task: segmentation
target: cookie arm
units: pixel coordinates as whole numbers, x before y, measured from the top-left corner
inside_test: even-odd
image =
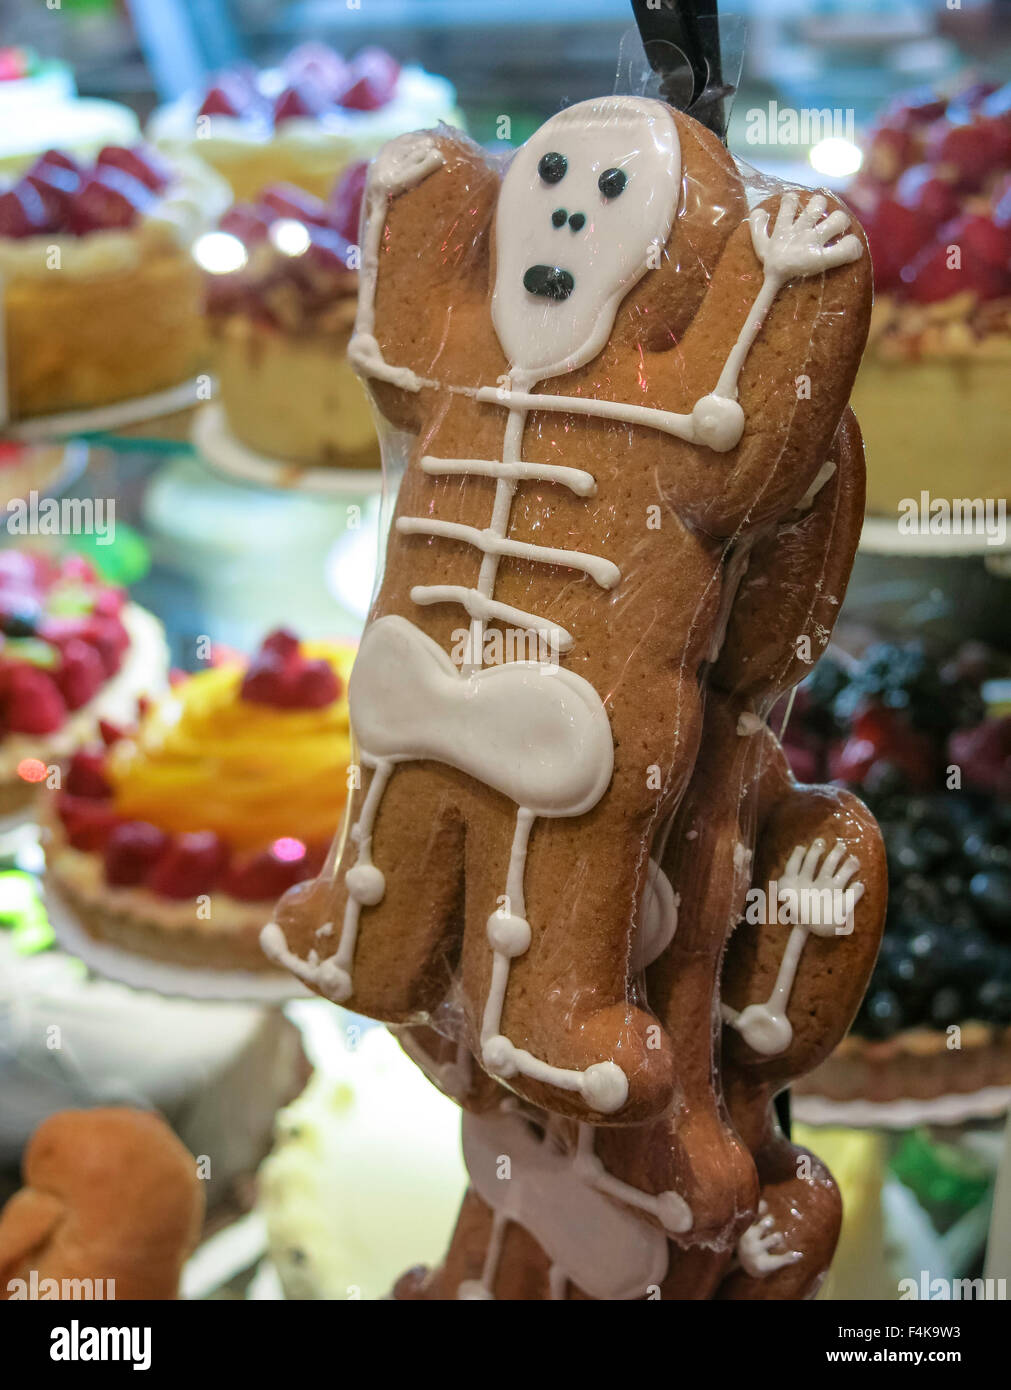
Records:
[[[731,448],[699,450],[679,473],[677,504],[685,518],[711,534],[730,535],[744,522],[757,525],[784,514],[803,498],[828,454],[850,392],[866,336],[871,300],[870,260],[861,234],[838,203],[817,194],[798,212],[794,194],[758,207],[733,233],[715,271],[703,304],[668,364],[661,353],[648,370],[676,377],[681,398],[693,403],[693,418],[704,421],[711,414],[709,428],[715,438],[737,419],[741,434]],[[818,227],[827,228],[827,245],[809,240]],[[775,217],[771,238],[766,230]]]
[[[498,176],[478,147],[461,135],[429,131],[400,137],[384,147],[371,166],[365,192],[358,311],[348,353],[353,365],[368,385],[381,413],[397,428],[418,429],[418,394],[440,386],[438,362],[458,308],[471,299],[483,299],[487,287],[489,231],[498,189]]]

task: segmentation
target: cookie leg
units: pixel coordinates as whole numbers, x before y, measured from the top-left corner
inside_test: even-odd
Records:
[[[582,1120],[612,1116],[617,1123],[634,1123],[662,1112],[673,1093],[673,1064],[669,1041],[654,1017],[631,1002],[630,941],[645,887],[627,825],[608,825],[608,815],[595,812],[592,829],[561,820],[537,819],[521,808],[512,812],[508,855],[500,857],[494,882],[485,877],[483,897],[474,892],[479,876],[468,869],[467,933],[464,949],[464,994],[476,1004],[474,1050],[485,1068],[521,1096],[544,1108]],[[467,842],[484,855],[494,830],[491,821],[469,825]]]
[[[421,1021],[446,995],[451,978],[461,920],[466,791],[460,776],[438,764],[394,763],[377,759],[367,771],[363,787],[353,796],[350,831],[336,867],[311,883],[298,885],[280,901],[275,921],[263,931],[266,952],[327,998],[388,1022]]]

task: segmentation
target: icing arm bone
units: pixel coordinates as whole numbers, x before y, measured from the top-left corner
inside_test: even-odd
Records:
[[[853,930],[853,911],[864,891],[864,883],[853,880],[860,863],[841,839],[826,853],[826,842],[817,838],[810,846],[796,845],[776,889],[776,904],[768,897],[769,910],[783,906],[792,924],[771,994],[764,1003],[750,1004],[740,1013],[724,1003],[721,1015],[756,1052],[773,1055],[786,1050],[794,1034],[787,1013],[804,946],[810,933],[827,938]]]
[[[507,404],[512,408],[561,411],[650,427],[684,441],[700,444],[722,454],[739,444],[745,428],[745,414],[738,401],[738,384],[745,362],[777,295],[789,281],[808,278],[861,258],[864,246],[856,235],[847,232],[851,218],[839,208],[826,214],[826,199],[816,193],[798,214],[798,195],[789,192],[782,199],[771,234],[768,230],[771,213],[762,206],[748,215],[752,244],[764,271],[760,288],[711,392],[698,400],[690,413],[679,413],[633,404],[509,390],[498,387],[479,388],[475,394],[480,402]]]

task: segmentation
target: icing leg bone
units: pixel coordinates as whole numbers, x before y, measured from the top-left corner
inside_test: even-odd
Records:
[[[651,1195],[610,1175],[595,1152],[595,1134],[592,1126],[580,1122],[578,1129],[577,1147],[574,1165],[575,1171],[586,1185],[629,1206],[645,1212],[659,1220],[666,1230],[672,1234],[684,1234],[691,1230],[693,1222],[692,1213],[684,1199],[674,1190]]]
[[[845,893],[849,912],[864,893],[864,884],[852,881],[859,867],[858,858],[847,854],[845,842],[838,840],[826,856],[825,840],[818,838],[808,848],[800,844],[794,848],[778,885],[780,898],[787,893],[795,893],[801,919],[792,926],[772,992],[764,1003],[749,1005],[739,1013],[725,1004],[721,1010],[724,1021],[736,1030],[754,1051],[771,1056],[785,1051],[792,1041],[793,1029],[786,1014],[805,943],[811,933],[823,937],[834,936],[853,929],[848,918],[840,922],[834,908],[822,915],[819,906],[827,901],[834,904]]]
[[[374,621],[364,637],[351,682],[352,716],[364,763],[374,769],[360,817],[350,833],[357,846],[357,861],[346,873],[347,902],[337,951],[330,965],[330,996],[342,1002],[351,996],[354,953],[362,907],[377,906],[386,891],[382,870],[372,862],[372,834],[388,780],[398,762],[432,757],[468,773],[516,802],[517,815],[502,908],[490,914],[486,930],[493,953],[492,977],[481,1030],[482,1056],[487,1069],[504,1078],[520,1074],[580,1094],[593,1110],[612,1114],[625,1103],[629,1087],[624,1072],[612,1061],[597,1062],[583,1071],[554,1067],[516,1046],[500,1032],[511,961],[528,950],[532,932],[525,916],[524,873],[529,837],[536,818],[579,815],[596,804],[610,780],[613,758],[610,727],[599,697],[589,684],[570,670],[554,670],[549,679],[538,662],[515,662],[461,674],[441,647],[407,621],[393,616]],[[540,730],[542,742],[533,761],[516,758],[532,728]]]

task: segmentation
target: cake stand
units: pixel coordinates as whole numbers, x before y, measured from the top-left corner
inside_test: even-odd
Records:
[[[192,442],[199,456],[213,468],[234,480],[280,490],[301,490],[336,497],[368,497],[382,492],[383,470],[347,469],[304,466],[260,454],[241,443],[229,431],[223,409],[218,403],[207,403],[198,411],[193,421]]]
[[[230,1001],[266,1005],[281,1005],[292,1000],[312,997],[311,992],[286,971],[219,970],[185,966],[147,958],[91,936],[81,924],[77,914],[51,882],[44,880],[42,888],[46,911],[59,945],[65,952],[78,958],[98,975],[128,986],[162,995],[188,998],[203,1001]]]
[[[45,442],[77,436],[88,436],[125,431],[154,420],[163,421],[159,429],[159,437],[167,437],[166,418],[192,411],[206,389],[206,378],[192,378],[175,386],[140,397],[136,397],[92,408],[36,417],[8,423],[2,428],[6,437],[25,442]]]

